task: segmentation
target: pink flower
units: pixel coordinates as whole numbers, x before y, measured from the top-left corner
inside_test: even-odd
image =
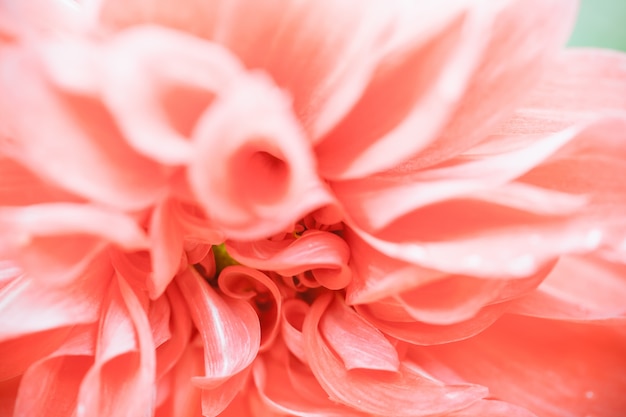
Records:
[[[626,161],[626,56],[617,52],[560,49],[572,25],[576,3],[569,0],[449,0],[445,2],[321,1],[16,1],[0,3],[0,319],[0,415],[31,416],[244,416],[619,416],[626,408]]]

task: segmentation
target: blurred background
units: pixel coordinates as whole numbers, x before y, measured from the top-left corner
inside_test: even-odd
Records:
[[[610,48],[626,51],[626,0],[582,0],[580,12],[576,26],[569,43],[570,46],[592,46]]]

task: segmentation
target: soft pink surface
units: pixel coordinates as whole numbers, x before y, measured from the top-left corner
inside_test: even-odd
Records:
[[[626,411],[626,102],[626,55],[614,51],[561,49],[575,18],[575,0],[335,1],[168,0],[0,1],[0,416],[280,416],[621,417]]]

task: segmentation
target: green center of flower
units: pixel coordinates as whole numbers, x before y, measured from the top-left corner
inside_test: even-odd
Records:
[[[214,245],[212,248],[215,261],[216,268],[216,272],[215,277],[219,276],[223,269],[229,266],[234,265],[240,265],[240,263],[233,259],[227,251],[224,243],[218,245]]]

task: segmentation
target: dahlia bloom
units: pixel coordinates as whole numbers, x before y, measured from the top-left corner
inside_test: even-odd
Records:
[[[578,6],[573,0],[465,0],[427,1],[145,0],[3,0],[0,9],[0,416],[414,416],[613,417],[626,411],[626,143],[626,55],[608,50],[563,50]]]

